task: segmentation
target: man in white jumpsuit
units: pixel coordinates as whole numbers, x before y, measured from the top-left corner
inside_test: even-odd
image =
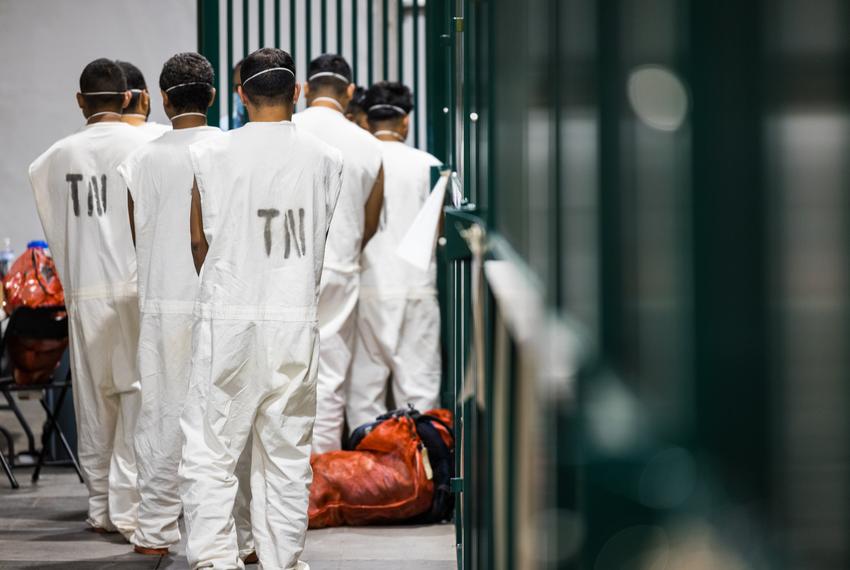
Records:
[[[348,390],[347,413],[351,430],[387,411],[387,384],[391,374],[393,399],[398,407],[412,405],[422,412],[438,406],[441,376],[440,353],[440,318],[436,287],[436,264],[434,258],[426,272],[402,260],[395,252],[430,193],[430,169],[441,164],[434,156],[406,145],[413,100],[410,90],[400,83],[379,83],[370,88],[364,98],[370,129],[382,144],[384,171],[384,209],[379,230],[364,251],[355,350]]]
[[[135,440],[140,498],[138,527],[131,540],[137,553],[156,555],[169,554],[169,547],[179,544],[178,519],[182,509],[177,478],[182,442],[179,422],[188,389],[191,358],[193,310],[198,284],[190,250],[189,218],[193,172],[188,150],[189,144],[222,134],[218,128],[206,126],[206,112],[215,96],[213,67],[198,53],[180,53],[165,62],[159,81],[166,113],[174,128],[136,151],[118,168],[130,193],[131,220],[134,224],[138,263],[141,322],[138,357],[142,399]],[[241,556],[249,556],[253,549],[247,500],[237,501],[236,520]],[[244,486],[248,486],[249,462],[244,461]]]
[[[143,75],[140,69],[130,62],[117,60],[116,62],[124,73],[127,80],[128,89],[131,94],[131,99],[122,114],[122,121],[143,131],[151,141],[152,140],[171,130],[170,126],[148,121],[151,111],[151,98]]]
[[[193,337],[193,361],[189,392],[181,423],[185,441],[179,473],[188,534],[187,555],[191,568],[241,569],[232,511],[237,491],[236,462],[251,437],[251,518],[259,562],[268,569],[308,569],[300,559],[306,535],[312,431],[315,417],[318,350],[317,302],[326,238],[342,183],[342,158],[340,153],[289,121],[299,93],[292,57],[279,49],[265,48],[251,54],[242,62],[239,94],[247,108],[251,122],[240,128],[189,147],[197,186],[193,190],[191,223],[193,256],[201,273]]]
[[[88,64],[82,72],[77,100],[87,121],[83,129],[55,143],[30,166],[30,177],[38,213],[63,285],[69,317],[70,354],[78,438],[78,452],[89,493],[88,522],[98,532],[120,531],[128,539],[136,529],[138,500],[133,435],[140,401],[136,359],[139,324],[135,253],[129,228],[127,191],[116,169],[124,158],[148,139],[141,131],[121,122],[121,110],[130,97],[122,70],[111,60],[99,59]]]
[[[318,405],[313,443],[315,454],[340,449],[344,424],[346,380],[353,352],[356,310],[359,292],[360,255],[362,249],[376,231],[383,201],[383,181],[380,144],[373,136],[346,119],[344,112],[354,92],[350,67],[340,55],[323,55],[310,62],[305,94],[309,108],[293,117],[295,123],[341,151],[346,165],[342,191],[329,236],[322,277],[319,304],[319,321],[321,341],[318,392]]]

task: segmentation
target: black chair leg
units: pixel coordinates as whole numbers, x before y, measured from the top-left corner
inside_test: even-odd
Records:
[[[35,438],[33,432],[8,387],[5,386],[1,389],[9,407],[15,415],[23,429],[26,435],[28,446],[28,453],[34,457],[36,453]]]
[[[69,457],[81,483],[85,482],[81,470],[81,469],[64,433],[56,420],[56,414],[60,411],[70,385],[66,384],[62,389],[53,410],[48,407],[43,397],[40,402],[48,417],[43,437],[44,443],[32,476],[32,481],[37,482],[40,476],[41,469],[44,465],[47,449],[47,442],[55,429],[61,441],[61,442]]]
[[[0,463],[10,483],[12,489],[18,489],[20,486],[13,473],[10,465],[5,455],[0,452]],[[9,456],[14,458],[14,446],[12,438],[8,431],[1,427],[0,426],[0,431],[7,440]]]

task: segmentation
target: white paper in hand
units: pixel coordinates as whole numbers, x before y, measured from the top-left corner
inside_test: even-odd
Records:
[[[433,255],[448,182],[449,182],[450,170],[443,173],[396,250],[396,254],[409,263],[423,271],[428,269]]]

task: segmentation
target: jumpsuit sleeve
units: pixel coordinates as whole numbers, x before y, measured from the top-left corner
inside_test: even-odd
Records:
[[[138,176],[141,166],[141,160],[138,152],[135,152],[118,165],[117,170],[123,181],[126,188],[133,200],[135,222],[137,222],[141,216],[144,206],[142,197],[138,190]]]
[[[198,189],[201,201],[202,219],[204,233],[208,243],[211,244],[214,238],[214,229],[218,213],[215,197],[209,183],[212,174],[209,166],[212,162],[209,158],[209,152],[203,144],[191,144],[188,150],[194,176]],[[187,190],[191,193],[192,189]]]

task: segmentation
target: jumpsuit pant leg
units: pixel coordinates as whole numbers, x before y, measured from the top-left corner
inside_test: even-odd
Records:
[[[308,521],[309,487],[312,481],[310,460],[317,401],[317,383],[319,338],[314,326],[302,325],[294,328],[284,326],[281,331],[270,331],[266,338],[274,339],[270,346],[288,346],[282,355],[270,356],[269,361],[276,363],[272,375],[272,389],[258,409],[254,427],[251,484],[253,497],[251,510],[258,556],[263,570],[308,570],[309,566],[300,559],[305,544]]]
[[[104,298],[73,300],[69,305],[69,335],[74,404],[76,419],[78,456],[89,494],[87,523],[94,527],[112,531],[117,529],[127,536],[135,529],[138,500],[132,438],[139,402],[135,363],[126,363],[128,352],[134,350],[136,336],[130,329],[128,338],[123,336],[125,329],[132,327],[134,298],[120,301]],[[121,314],[130,319],[129,327],[119,321]]]
[[[393,355],[392,376],[393,397],[398,407],[404,407],[410,404],[421,412],[439,407],[441,382],[440,321],[439,305],[436,297],[426,297],[406,300],[404,304],[404,314],[396,348]]]
[[[138,298],[134,296],[114,299],[114,308],[117,319],[117,326],[115,332],[111,371],[113,384],[120,397],[119,414],[117,421],[109,473],[109,499],[110,519],[117,529],[129,541],[138,526],[138,508],[140,499],[138,490],[137,469],[134,445],[136,426],[141,404],[141,396],[137,362],[139,323]]]
[[[321,340],[318,374],[318,404],[313,441],[314,453],[320,453],[341,449],[345,409],[346,381],[352,357],[355,333],[359,277],[358,273],[345,273],[326,268],[323,272],[319,300],[319,310],[318,314]]]
[[[353,431],[360,426],[374,421],[380,415],[387,411],[387,391],[390,372],[390,359],[381,336],[386,321],[384,313],[385,305],[378,299],[360,299],[356,321],[357,325],[354,351],[347,388],[346,412],[349,423],[349,429]]]
[[[190,391],[181,421],[185,441],[180,469],[181,490],[188,534],[187,555],[191,569],[242,570],[233,507],[238,493],[237,463],[251,437],[251,515],[258,556],[264,569],[308,568],[299,559],[306,535],[308,490],[311,476],[309,461],[315,403],[316,348],[318,335],[314,324],[294,327],[291,323],[230,321],[209,321],[196,328],[196,344]]]
[[[253,534],[250,508],[252,499],[251,486],[251,473],[253,438],[250,434],[244,449],[237,462],[236,471],[238,486],[233,513],[239,556],[243,559],[256,550]]]
[[[142,314],[138,361],[140,373],[142,405],[136,431],[135,446],[138,471],[138,482],[140,497],[138,528],[132,539],[134,545],[152,548],[167,548],[180,543],[180,536],[178,520],[182,510],[177,475],[183,441],[179,423],[188,390],[192,343],[191,334],[192,314]]]

